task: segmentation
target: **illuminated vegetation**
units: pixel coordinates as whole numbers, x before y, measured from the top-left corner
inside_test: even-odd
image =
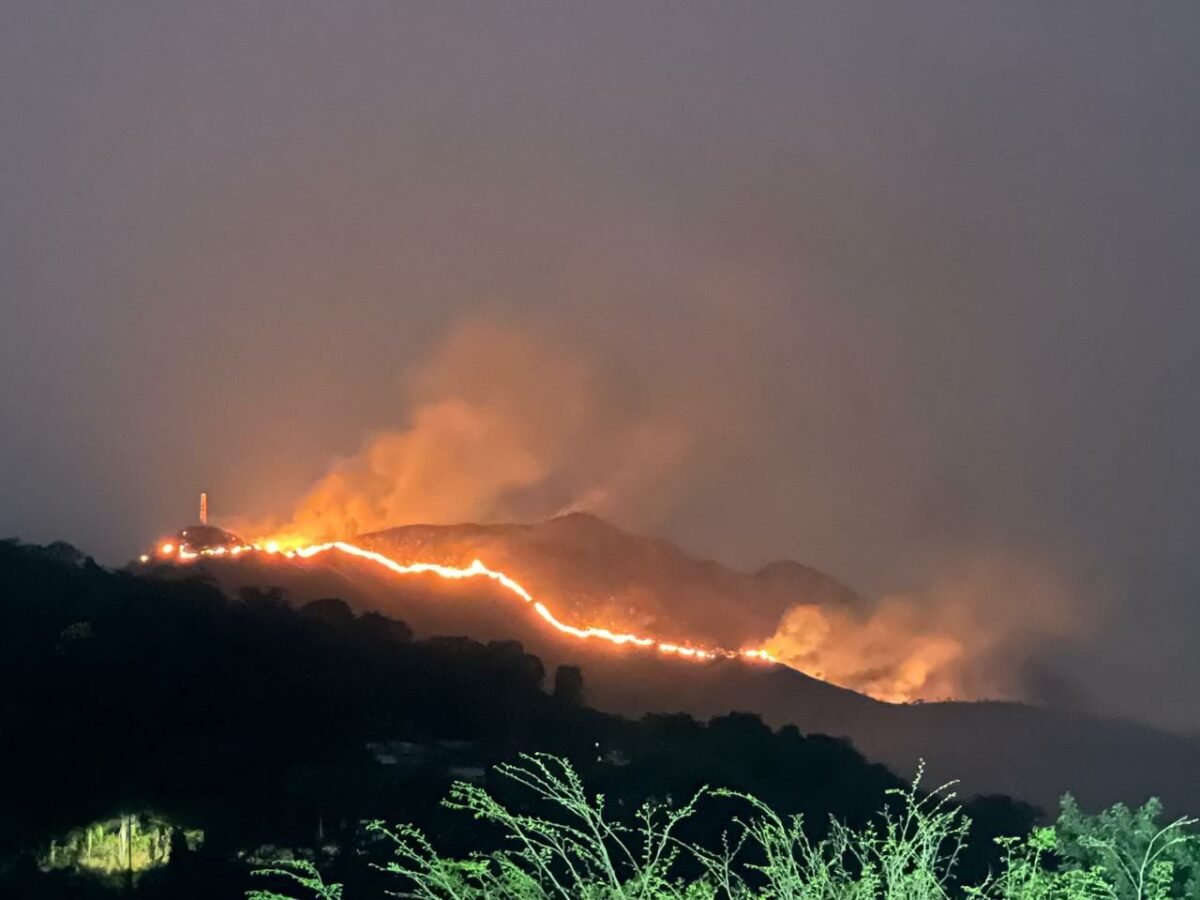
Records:
[[[108,875],[120,873],[138,873],[168,864],[173,845],[178,846],[181,840],[189,850],[196,850],[204,840],[200,830],[183,830],[157,817],[146,815],[123,815],[118,818],[98,822],[70,832],[63,838],[52,841],[38,861],[42,870],[65,869],[83,870]]]
[[[393,878],[389,894],[421,900],[540,900],[580,898],[596,900],[692,900],[757,897],[769,900],[937,900],[959,896],[976,900],[1183,900],[1200,896],[1200,839],[1192,828],[1198,820],[1182,818],[1160,826],[1161,807],[1154,799],[1135,811],[1118,805],[1097,816],[1084,815],[1068,796],[1056,823],[1024,835],[998,839],[1005,852],[1001,868],[973,884],[958,883],[956,865],[972,824],[944,786],[926,795],[919,790],[920,774],[909,787],[889,791],[891,804],[861,828],[831,820],[822,837],[814,839],[800,816],[783,817],[757,798],[740,792],[704,789],[677,809],[651,802],[642,806],[631,824],[609,814],[603,795],[590,796],[570,763],[550,755],[534,755],[496,769],[501,778],[523,790],[520,802],[505,805],[479,786],[457,782],[444,802],[450,809],[470,814],[483,830],[497,830],[503,839],[501,848],[460,858],[442,857],[419,828],[372,822],[367,830],[390,845],[393,859],[377,867]],[[304,861],[257,873],[288,883],[302,894],[252,890],[248,900],[341,899],[342,885],[326,883],[315,866]],[[701,803],[735,803],[728,828],[714,846],[681,836]]]

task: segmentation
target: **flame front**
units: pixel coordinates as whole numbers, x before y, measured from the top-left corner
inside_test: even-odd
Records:
[[[737,650],[672,643],[645,636],[616,632],[606,628],[589,626],[581,627],[563,622],[541,601],[534,598],[524,586],[507,574],[490,568],[476,558],[468,567],[456,567],[427,562],[403,564],[381,553],[342,541],[302,545],[285,551],[275,540],[267,543],[212,547],[194,551],[179,547],[163,545],[159,549],[162,554],[187,563],[200,557],[237,557],[247,553],[258,552],[305,560],[329,553],[340,553],[376,564],[398,575],[430,574],[449,580],[485,578],[502,587],[505,591],[529,605],[542,620],[559,632],[579,639],[604,641],[617,646],[629,645],[681,658],[702,661],[721,659],[740,659],[757,662],[779,662],[763,648]]]

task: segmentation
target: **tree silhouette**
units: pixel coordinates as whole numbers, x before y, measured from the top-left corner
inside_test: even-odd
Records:
[[[582,706],[584,701],[584,682],[582,670],[578,666],[570,665],[559,665],[555,672],[553,692],[554,698],[561,703],[570,706]]]

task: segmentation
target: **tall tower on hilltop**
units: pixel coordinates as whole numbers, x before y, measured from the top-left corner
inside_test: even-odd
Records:
[[[208,525],[208,511],[207,492],[200,492],[199,509],[199,519],[201,525]]]

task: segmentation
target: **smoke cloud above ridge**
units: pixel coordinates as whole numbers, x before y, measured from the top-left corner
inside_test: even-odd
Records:
[[[730,414],[714,389],[695,390],[706,379],[696,370],[681,385],[642,382],[612,370],[553,330],[473,316],[459,323],[403,376],[404,426],[371,433],[355,453],[339,460],[301,497],[286,523],[239,523],[234,526],[286,542],[333,540],[410,523],[443,524],[532,521],[583,510],[638,529],[654,530],[719,460],[721,449],[736,456],[726,428]],[[1069,585],[1047,563],[993,551],[979,551],[944,561],[932,583],[908,592],[886,594],[862,610],[829,595],[796,598],[763,646],[781,661],[817,677],[887,700],[1030,697],[1031,669],[1043,645],[1079,631],[1086,620]],[[663,607],[688,601],[682,596],[654,598]],[[622,628],[622,622],[587,622]]]
[[[406,426],[373,433],[353,456],[337,461],[297,504],[289,522],[275,530],[312,539],[343,538],[404,523],[440,524],[541,519],[570,511],[587,511],[624,521],[651,522],[662,516],[696,470],[700,443],[716,446],[716,408],[681,404],[682,394],[619,384],[577,348],[568,348],[549,331],[471,318],[457,325],[425,360],[408,371],[404,387]]]

